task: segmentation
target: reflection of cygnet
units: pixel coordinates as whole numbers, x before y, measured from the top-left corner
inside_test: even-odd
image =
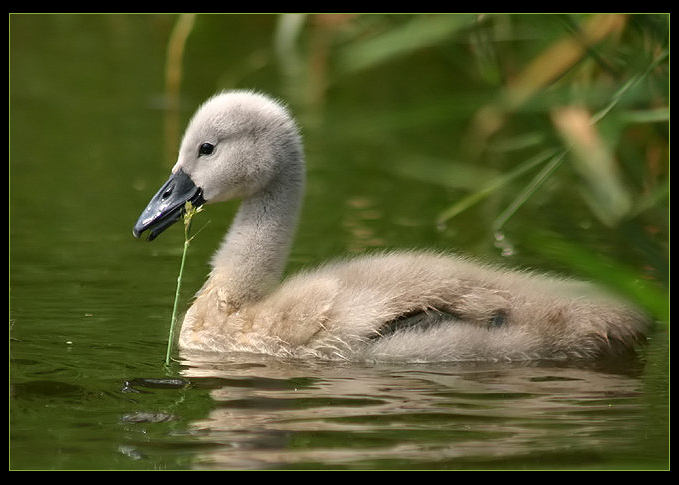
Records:
[[[179,341],[182,348],[222,352],[241,351],[287,356],[358,360],[363,359],[435,361],[592,359],[629,350],[643,336],[647,318],[629,306],[606,297],[588,284],[483,266],[463,258],[434,252],[390,252],[330,263],[314,271],[306,271],[280,282],[296,227],[304,189],[305,171],[302,143],[295,123],[283,106],[260,94],[239,91],[217,94],[198,109],[187,129],[170,179],[153,198],[133,229],[136,237],[149,230],[151,240],[180,217],[186,200],[196,205],[239,198],[243,201],[228,233],[212,261],[212,271],[184,319]]]

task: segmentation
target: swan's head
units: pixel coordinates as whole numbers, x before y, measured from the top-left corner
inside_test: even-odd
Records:
[[[274,181],[281,177],[294,178],[299,176],[303,162],[301,142],[295,122],[281,104],[263,95],[244,91],[235,91],[218,94],[206,101],[195,113],[186,130],[179,151],[178,159],[168,180],[155,195],[142,213],[133,229],[133,234],[138,237],[148,230],[148,239],[152,240],[181,217],[186,202],[190,201],[194,206],[239,198],[248,198],[267,188]]]

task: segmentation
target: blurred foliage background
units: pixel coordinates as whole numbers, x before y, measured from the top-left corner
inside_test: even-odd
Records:
[[[260,86],[288,101],[301,116],[306,130],[333,133],[334,146],[311,146],[308,150],[348,150],[359,144],[369,167],[442,187],[454,194],[435,219],[439,231],[451,240],[464,238],[465,218],[483,206],[484,227],[495,246],[508,256],[521,250],[548,259],[579,274],[603,282],[643,304],[660,320],[669,321],[669,14],[622,15],[514,14],[488,15],[292,15],[248,16],[247,21],[229,24],[236,29],[259,24],[271,37],[242,36],[249,44],[201,42],[225,26],[223,17],[185,15],[177,18],[168,46],[166,92],[171,107],[166,122],[167,153],[175,153],[182,124],[179,108],[183,82],[195,88],[205,81],[204,66],[215,61],[224,62],[217,84],[221,89]],[[237,31],[227,29],[229,39],[241,39]],[[206,94],[215,90],[211,85],[203,87]]]
[[[37,149],[48,161],[56,149],[74,163],[82,157],[84,142],[99,156],[97,166],[86,158],[78,168],[81,177],[92,176],[94,185],[104,175],[119,182],[105,187],[117,201],[136,193],[132,208],[119,211],[122,227],[154,189],[161,167],[139,161],[160,158],[171,168],[184,125],[198,104],[220,89],[244,88],[265,91],[288,102],[303,128],[310,182],[293,264],[378,248],[423,246],[457,250],[487,259],[581,276],[602,282],[642,304],[660,320],[669,321],[669,14],[608,15],[566,14],[416,14],[12,15],[11,19],[11,94],[14,147],[33,143],[36,130],[44,142],[30,151],[13,150],[12,199],[16,236],[22,218],[17,216],[38,202],[25,187],[36,187],[30,168],[44,176],[50,169],[61,182],[40,189],[65,204],[72,191],[53,163],[38,166]],[[85,193],[91,203],[71,202],[87,227],[102,189]],[[204,233],[211,252],[225,227],[215,224]],[[163,119],[161,142],[154,139],[157,119]],[[115,234],[129,234],[128,228],[114,226]]]

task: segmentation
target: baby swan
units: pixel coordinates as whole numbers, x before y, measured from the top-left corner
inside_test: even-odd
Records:
[[[178,343],[184,349],[224,352],[241,351],[286,356],[357,360],[442,361],[491,361],[593,359],[629,351],[643,337],[647,321],[642,313],[605,295],[586,284],[480,265],[460,257],[430,252],[392,252],[328,264],[314,271],[300,273],[280,283],[300,212],[305,176],[303,146],[296,124],[283,105],[263,95],[239,90],[216,95],[202,105],[191,120],[182,141],[177,162],[170,177],[142,213],[132,232],[138,237],[148,230],[150,241],[180,218],[186,200],[198,205],[234,199],[243,200],[229,231],[212,260],[211,273],[185,316]]]

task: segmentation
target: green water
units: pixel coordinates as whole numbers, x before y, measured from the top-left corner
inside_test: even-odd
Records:
[[[669,377],[668,322],[660,322],[635,361],[589,365],[392,365],[282,361],[253,356],[177,355],[171,369],[162,367],[183,237],[178,225],[151,244],[133,239],[131,227],[174,163],[165,84],[166,54],[177,16],[10,15],[9,311],[10,469],[363,469],[367,468],[460,469],[666,469],[669,465]],[[286,99],[300,120],[305,138],[309,173],[304,212],[290,263],[290,271],[336,256],[392,247],[428,247],[452,249],[486,259],[609,281],[633,274],[633,294],[662,320],[667,303],[669,217],[666,198],[659,196],[642,216],[614,225],[602,224],[582,197],[567,166],[540,188],[500,231],[492,224],[528,182],[519,178],[445,223],[437,219],[454,204],[537,153],[554,136],[539,130],[545,119],[520,115],[485,156],[471,162],[462,153],[470,124],[479,106],[494,98],[496,79],[473,61],[474,17],[454,17],[409,27],[410,17],[366,16],[327,23],[307,18],[291,52],[274,41],[283,24],[278,16],[197,16],[185,46],[177,123],[181,129],[197,105],[220,88],[255,88]],[[206,277],[208,259],[227,227],[236,205],[211,206],[196,218],[194,227],[206,226],[192,244],[181,297],[185,303]],[[548,15],[535,30],[521,30],[521,48],[536,52],[551,41],[540,34],[560,28],[557,19]],[[661,123],[640,126],[633,137],[669,137]],[[360,31],[402,34],[357,46]],[[601,267],[574,257],[573,246],[595,256]],[[641,107],[645,98],[635,94],[631,107]],[[638,154],[634,145],[624,152],[631,158]],[[666,170],[661,154],[659,176]]]

